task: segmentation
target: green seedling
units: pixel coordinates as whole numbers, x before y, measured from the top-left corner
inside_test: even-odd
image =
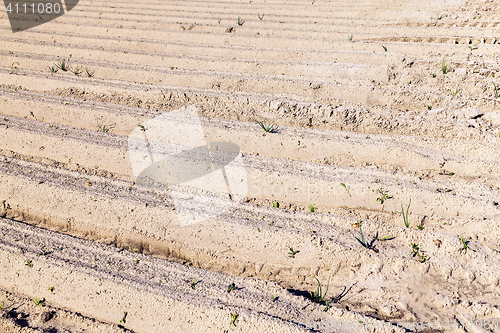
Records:
[[[295,258],[295,255],[300,252],[300,250],[296,250],[296,251],[292,249],[294,248],[290,247],[289,250],[288,256],[291,258]]]
[[[138,125],[138,126],[141,130],[141,131],[145,132],[146,130],[145,126],[141,125]]]
[[[437,20],[441,20],[444,16],[444,14],[442,14],[438,16],[437,19]]]
[[[353,34],[351,34],[348,38],[349,43],[350,42],[353,42]]]
[[[349,193],[349,189],[347,187],[344,183],[341,183],[341,185],[347,192],[350,197],[352,195]]]
[[[494,88],[494,94],[495,98],[499,98],[500,97],[500,93],[498,88],[496,84],[494,83],[493,82]]]
[[[312,204],[309,204],[309,208],[311,213],[315,212],[315,208],[316,209]]]
[[[128,313],[126,312],[124,312],[124,314],[120,321],[120,323],[126,323],[126,318]]]
[[[237,314],[235,314],[231,313],[231,324],[229,325],[233,325],[236,326],[236,321],[239,315]]]
[[[115,127],[116,125],[115,123],[110,125],[105,125],[99,126],[99,131],[106,133],[110,131],[109,130]]]
[[[259,13],[258,16],[259,20],[263,20],[264,14],[260,15]]]
[[[464,251],[466,254],[467,250],[471,250],[473,251],[467,244],[467,240],[466,242],[463,236],[461,239],[463,247],[463,248],[460,249],[460,251]]]
[[[222,19],[220,17],[218,20],[218,24],[220,25]]]
[[[11,71],[10,74],[13,74],[20,69],[17,67],[19,66],[19,62],[13,62],[10,67],[11,67]]]
[[[360,240],[357,236],[356,239],[361,245],[366,248],[369,249],[369,244],[365,241],[364,234],[363,235],[361,224],[359,224],[359,227],[361,238]]]
[[[51,72],[54,73],[58,71],[58,69],[53,65],[54,66],[50,66],[48,67]]]
[[[89,70],[86,66],[85,68],[85,75],[88,77],[93,77],[95,73],[95,70]]]
[[[238,26],[242,26],[243,25],[245,21],[240,18],[242,17],[238,17],[238,18],[237,22]]]
[[[470,50],[471,51],[479,49],[478,48],[477,46],[472,47],[474,46],[468,46]]]
[[[234,283],[230,283],[232,284],[229,284],[227,291],[228,293],[234,290],[236,290],[236,287]]]
[[[382,44],[382,48],[383,48],[386,53],[387,51],[387,47],[383,45]]]
[[[71,69],[70,70],[73,74],[78,76],[78,75],[82,73],[83,69],[82,71],[82,68],[77,65],[75,65],[77,66]]]
[[[38,299],[36,296],[35,299],[33,299],[34,304],[38,306],[43,307],[45,306],[45,299]]]
[[[411,243],[412,249],[411,255],[414,257],[417,255],[418,255],[419,250],[419,246],[417,244],[413,243]]]
[[[418,260],[423,263],[426,259],[425,254],[421,253],[421,252],[418,245],[414,243],[411,243],[412,248],[411,255],[412,257],[416,257],[417,255],[420,259]]]
[[[0,301],[0,311],[4,310],[3,309],[3,301]]]
[[[442,73],[445,74],[447,73],[448,65],[446,62],[446,56],[444,56],[442,62]]]
[[[50,288],[46,289],[52,293],[54,292],[54,287],[48,287]]]
[[[323,303],[327,294],[331,277],[331,273],[327,284],[326,289],[324,293],[322,291],[322,286],[318,278],[314,276],[314,279],[316,279],[318,285],[315,292],[310,292],[310,296],[314,303]]]
[[[460,92],[461,88],[456,88],[458,89],[452,90],[452,96],[454,97]]]
[[[269,224],[269,226],[273,226],[274,225],[274,221],[271,221]]]
[[[373,238],[374,240],[381,241],[390,240],[395,238],[391,235],[381,238],[378,238],[378,234],[374,237]]]
[[[33,260],[27,259],[26,259],[24,263],[25,263],[25,266],[27,266],[31,268],[33,266],[32,261]]]
[[[273,295],[271,295],[271,298],[274,303],[276,301],[276,297]]]
[[[402,213],[401,211],[403,218],[405,227],[408,228],[409,228],[410,224],[408,215],[409,213],[409,208],[411,204],[411,198],[410,200],[406,210],[406,214],[403,208],[403,206],[401,203]]]
[[[191,289],[192,289],[194,290],[196,285],[200,282],[202,281],[199,281],[195,278],[190,284]]]
[[[63,58],[62,60],[58,60],[58,61],[55,65],[57,68],[63,71],[68,71],[70,68],[69,64],[69,60],[67,60]]]
[[[387,200],[393,197],[389,195],[388,196],[388,191],[383,189],[382,187],[377,190],[380,196],[375,200],[379,202],[382,204]]]
[[[355,224],[359,227],[361,239],[355,236],[354,236],[359,243],[364,247],[367,249],[373,250],[373,251],[377,253],[380,251],[373,246],[373,242],[376,240],[378,240],[378,234],[377,232],[377,236],[373,237],[373,241],[370,243],[368,243],[365,239],[362,229],[361,225],[361,221],[357,221],[359,222]],[[383,239],[384,240],[386,240],[391,238],[393,236],[388,236]]]
[[[276,208],[280,207],[279,206],[279,203],[276,201],[273,202],[273,207]]]
[[[275,126],[275,124],[271,124],[271,123],[268,124],[263,121],[261,122],[257,122],[263,130],[267,133],[272,132]]]

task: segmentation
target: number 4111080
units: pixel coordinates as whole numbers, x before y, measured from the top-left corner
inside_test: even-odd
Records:
[[[17,14],[21,13],[28,14],[57,14],[61,11],[61,7],[59,3],[38,3],[37,7],[33,2],[30,6],[25,3],[21,5],[19,3],[11,4],[10,2],[6,8],[7,13],[11,14],[12,12]]]

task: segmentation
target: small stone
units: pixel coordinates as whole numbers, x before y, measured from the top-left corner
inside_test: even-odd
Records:
[[[464,119],[474,119],[479,117],[483,115],[485,113],[480,110],[476,108],[468,107],[469,108],[465,108],[458,110],[455,112],[458,117]]]
[[[498,111],[493,111],[495,112],[491,112],[484,114],[482,118],[487,121],[489,121],[492,125],[496,126],[500,126],[500,112]]]
[[[433,109],[429,111],[428,110],[428,114],[440,114],[444,112],[445,110],[445,108],[439,108],[437,109]]]

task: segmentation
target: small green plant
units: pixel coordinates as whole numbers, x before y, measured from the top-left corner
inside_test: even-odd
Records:
[[[58,69],[53,65],[54,66],[50,66],[48,67],[51,72],[54,73],[58,71]]]
[[[465,251],[463,252],[467,253],[467,250],[471,250],[474,251],[468,246],[467,241],[466,242],[463,236],[461,239],[463,247],[459,250],[461,251]]]
[[[73,68],[69,70],[73,73],[73,74],[77,76],[82,73],[83,69],[82,71],[82,68],[77,65]]]
[[[95,73],[95,70],[89,70],[86,66],[85,68],[85,75],[88,77],[93,77]]]
[[[238,18],[237,22],[238,26],[242,26],[243,25],[245,21],[240,18],[242,17],[238,16]]]
[[[494,83],[493,82],[494,88],[494,94],[495,98],[499,98],[500,97],[500,93],[498,88],[496,84]]]
[[[195,278],[190,284],[191,289],[192,289],[194,290],[196,285],[200,282],[200,281]]]
[[[11,67],[11,71],[10,74],[14,74],[15,73],[19,70],[18,65],[19,67],[19,62],[13,62],[10,67]]]
[[[404,222],[405,227],[408,228],[409,228],[410,224],[408,215],[409,213],[409,208],[411,204],[411,198],[410,200],[406,210],[406,214],[405,212],[402,203],[401,204],[402,214]]]
[[[263,121],[261,122],[257,122],[262,129],[267,133],[272,132],[275,126],[275,124],[271,124],[271,123],[268,124]]]
[[[452,96],[454,97],[460,92],[461,88],[457,88],[453,90],[452,91]]]
[[[362,232],[361,220],[359,220],[355,225],[360,228],[359,229],[361,238],[354,236],[359,243],[364,247],[377,253],[380,251],[374,247],[373,244],[375,240],[386,240],[391,239],[392,236],[387,236],[382,239],[378,239],[378,234],[377,232],[377,236],[373,237],[373,238],[372,242],[368,243],[365,239],[363,231]]]
[[[416,257],[417,255],[420,259],[418,260],[423,263],[426,259],[425,254],[421,253],[420,249],[418,245],[414,243],[411,243],[412,248],[411,255],[412,257]]]
[[[259,20],[263,20],[264,14],[260,15],[259,13],[258,16]]]
[[[269,226],[273,226],[275,222],[273,221],[272,220],[269,224]]]
[[[311,204],[309,204],[309,209],[311,213],[315,212],[316,208]]]
[[[99,126],[99,131],[106,133],[110,131],[109,130],[115,127],[116,125],[115,123],[110,125],[105,125]]]
[[[146,130],[145,126],[141,125],[138,125],[138,126],[141,130],[141,131],[145,132]]]
[[[273,202],[273,207],[275,208],[279,208],[279,203],[276,201]]]
[[[442,73],[445,74],[447,73],[448,65],[446,62],[446,56],[444,56],[442,62]]]
[[[382,44],[382,48],[383,48],[386,53],[387,51],[387,47],[383,45]]]
[[[372,238],[375,240],[380,241],[384,241],[393,239],[394,237],[391,235],[381,238],[378,237],[378,233],[375,237]]]
[[[341,186],[346,190],[348,195],[351,196],[351,193],[350,195],[349,190],[347,186],[343,183],[341,183]]]
[[[35,299],[33,299],[34,304],[38,306],[43,307],[45,306],[45,299],[38,299],[36,296]]]
[[[230,325],[232,325],[236,326],[236,321],[239,316],[237,313],[232,313],[230,314],[231,316],[231,321]]]
[[[327,294],[331,277],[331,273],[327,284],[326,289],[324,293],[322,291],[323,286],[321,284],[318,278],[314,276],[314,279],[316,279],[317,283],[318,284],[316,289],[314,292],[310,292],[310,296],[314,303],[323,303]],[[327,304],[328,306],[328,301]]]
[[[442,14],[438,16],[437,19],[437,20],[441,20],[444,16],[444,14]]]
[[[273,295],[271,295],[271,298],[274,303],[276,299],[277,298]]]
[[[349,43],[350,42],[353,42],[353,34],[351,34],[348,38]]]
[[[295,255],[301,251],[297,250],[293,250],[292,246],[291,248],[290,246],[288,256],[291,258],[295,258]]]
[[[0,311],[4,310],[3,309],[3,301],[0,301]]]
[[[53,288],[52,286],[47,289],[47,290],[51,292],[52,294],[54,291],[54,286]]]
[[[126,323],[126,318],[128,313],[126,312],[124,312],[124,314],[120,321],[120,323]]]
[[[363,232],[362,233],[361,221],[357,221],[359,222],[359,227],[361,238],[360,240],[357,236],[356,239],[360,244],[364,247],[368,249],[370,248],[369,244],[365,240]]]
[[[229,284],[227,291],[228,293],[234,290],[236,290],[236,287],[234,283],[230,283],[232,284]]]
[[[31,268],[33,266],[32,261],[33,260],[27,259],[26,259],[24,263],[25,263],[25,266],[27,266]]]
[[[58,61],[55,65],[57,68],[63,71],[68,71],[70,68],[69,63],[69,59],[67,60],[63,58],[62,60],[58,60]]]
[[[470,50],[471,51],[479,49],[478,48],[477,46],[473,47],[474,46],[468,46]]]
[[[218,24],[220,25],[222,19],[220,17],[218,20]]]
[[[377,190],[378,194],[379,192],[379,197],[375,200],[382,204],[387,200],[392,198],[393,197],[389,195],[387,190],[384,190],[382,187]]]

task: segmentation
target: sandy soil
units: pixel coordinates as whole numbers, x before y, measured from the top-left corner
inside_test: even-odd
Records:
[[[3,11],[0,30],[0,232],[0,332],[404,332],[500,332],[500,260],[500,124],[498,71],[500,66],[497,7],[493,1],[251,1],[152,1],[146,2],[81,0],[72,11],[49,23],[13,35]],[[207,142],[230,142],[240,146],[248,188],[247,196],[230,210],[193,225],[180,226],[174,199],[178,193],[189,193],[189,187],[147,189],[137,185],[133,171],[128,136],[159,115],[192,105],[197,108]],[[323,301],[315,302],[311,296],[319,284],[329,289]],[[48,68],[67,58],[73,72]],[[264,133],[258,121],[277,125],[272,132]],[[191,214],[202,216],[209,207],[194,206]],[[402,215],[408,207],[408,228]],[[361,230],[368,247],[360,245]]]

